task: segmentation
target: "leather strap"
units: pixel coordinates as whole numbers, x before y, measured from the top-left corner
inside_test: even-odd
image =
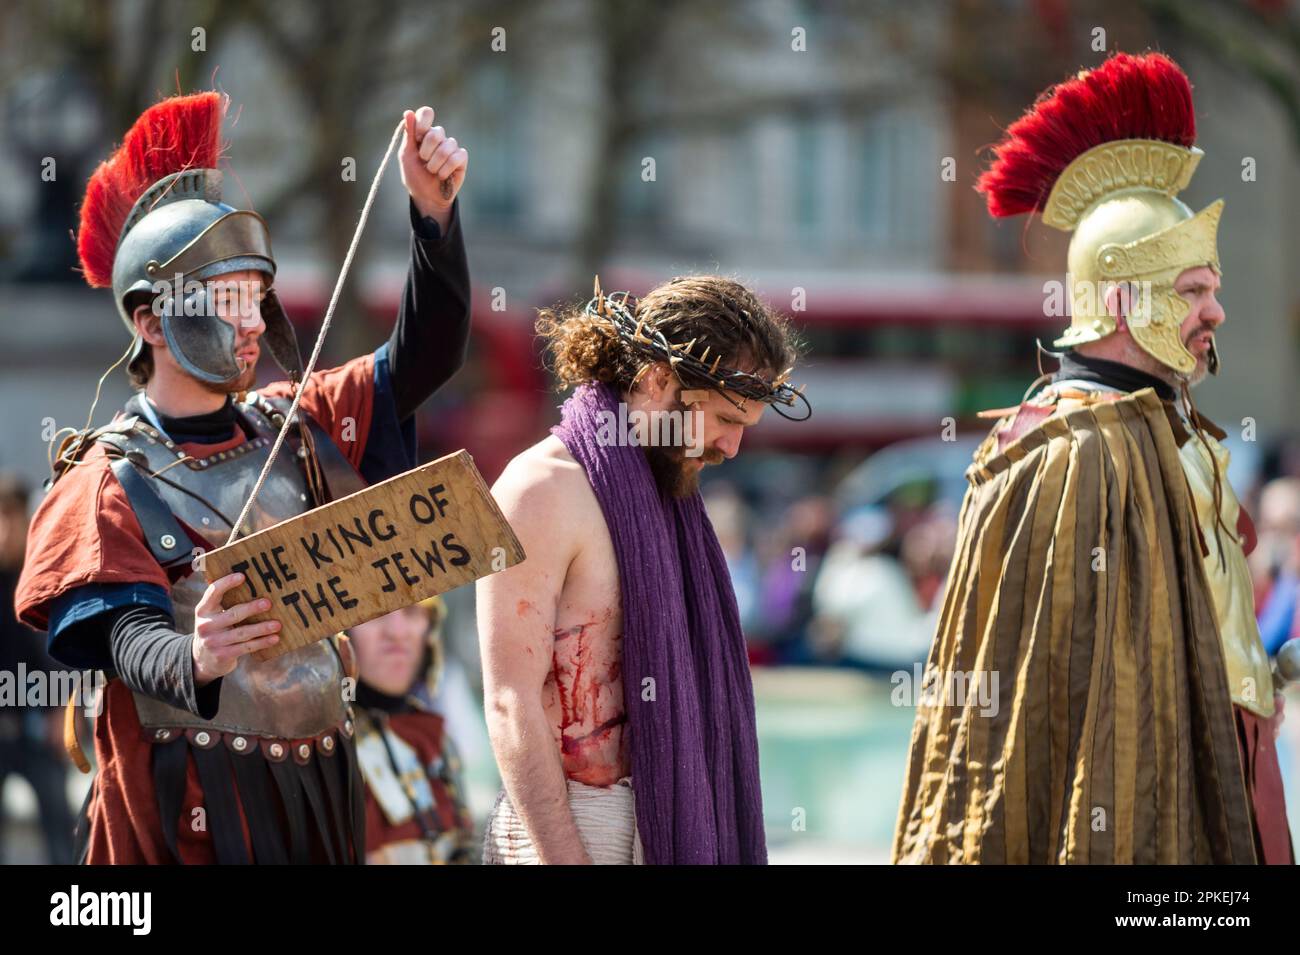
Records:
[[[93,780],[91,785],[88,789],[74,824],[74,861],[76,865],[83,865],[87,863],[90,840],[89,834],[90,828],[89,809],[94,797],[96,787]]]
[[[218,864],[227,865],[250,865],[233,777],[229,753],[219,741],[210,748],[191,746],[203,792],[208,828]]]
[[[346,771],[346,762],[339,759],[333,754],[325,755],[318,750],[318,764],[323,779],[333,827],[332,832],[341,854],[339,862],[345,864],[354,861],[351,857],[351,839],[347,828],[350,821],[349,807],[346,802],[345,781],[340,778],[342,773]]]
[[[178,829],[182,804],[185,790],[188,765],[188,744],[182,734],[169,742],[152,744],[151,749],[155,793],[164,839],[176,863],[182,862],[178,852]]]
[[[359,865],[365,862],[366,835],[366,824],[364,790],[364,781],[355,749],[356,743],[355,737],[341,735],[339,742],[339,750],[344,766],[344,782],[347,788],[347,802],[352,824],[351,831],[355,860]]]
[[[318,464],[323,474],[331,500],[337,500],[363,489],[368,485],[348,460],[337,444],[314,417],[299,408],[298,412],[310,431]],[[260,410],[273,412],[283,418],[291,403],[286,399],[261,397],[266,406]],[[296,454],[301,443],[291,431],[289,439]]]
[[[294,764],[291,757],[283,761],[268,761],[272,776],[280,795],[289,827],[290,841],[290,861],[295,865],[306,865],[312,862],[308,843],[304,793],[294,770]]]
[[[317,458],[329,492],[331,500],[335,501],[361,490],[367,486],[366,482],[347,459],[339,447],[314,418],[307,416],[307,423],[313,437]]]
[[[190,539],[165,503],[147,479],[143,476],[130,458],[124,456],[111,461],[110,467],[124,491],[142,529],[146,543],[156,561],[165,569],[190,560]]]
[[[64,711],[63,740],[65,750],[79,771],[84,774],[91,772],[91,766],[80,744],[77,732],[77,720],[78,698],[75,694],[69,698]]]
[[[288,863],[288,855],[275,813],[277,804],[272,794],[268,765],[258,746],[252,746],[248,752],[234,754],[231,758],[235,771],[236,785],[248,824],[253,845],[254,863],[261,864],[283,865]]]
[[[324,849],[330,865],[338,865],[340,861],[337,856],[333,829],[328,819],[322,785],[318,772],[320,760],[314,752],[305,765],[293,764],[293,769],[298,774],[315,822],[315,830]]]

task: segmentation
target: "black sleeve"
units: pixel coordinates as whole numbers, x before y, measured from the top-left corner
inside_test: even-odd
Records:
[[[405,419],[456,373],[465,362],[470,330],[470,281],[457,201],[453,203],[449,225],[445,236],[431,218],[421,217],[411,202],[410,211],[412,230],[410,269],[388,348],[394,398],[399,421]]]
[[[134,605],[106,612],[99,618],[109,634],[111,656],[114,670],[130,689],[187,711],[203,719],[214,718],[219,705],[221,677],[200,688],[195,685],[191,652],[192,635],[176,632],[172,616],[157,608],[144,605]]]

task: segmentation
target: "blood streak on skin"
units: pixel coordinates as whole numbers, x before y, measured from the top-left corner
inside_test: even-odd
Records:
[[[566,776],[593,785],[611,785],[622,773],[622,745],[611,751],[610,744],[615,741],[614,733],[627,722],[618,683],[622,670],[616,650],[618,635],[599,637],[589,629],[606,623],[612,614],[607,611],[603,619],[594,615],[587,623],[553,631],[552,671],[547,682],[553,686],[559,713],[554,713],[559,745],[564,758]],[[612,659],[606,665],[593,657],[600,639],[611,640]],[[609,695],[603,706],[601,697],[602,690]]]
[[[562,751],[567,754],[575,754],[579,752],[582,745],[597,741],[598,738],[627,722],[626,714],[621,714],[604,722],[587,734],[577,737],[564,737],[562,745]]]

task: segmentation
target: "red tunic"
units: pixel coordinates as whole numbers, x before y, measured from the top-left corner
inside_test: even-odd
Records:
[[[1294,859],[1279,763],[1273,733],[1272,723],[1241,707],[1234,705],[1244,777],[1252,807],[1258,863],[1270,865],[1294,865]]]
[[[150,583],[169,591],[172,583],[151,554],[129,501],[110,469],[103,448],[95,447],[54,485],[34,515],[29,532],[26,560],[14,599],[19,619],[38,629],[47,629],[51,603],[70,589],[94,583]],[[163,838],[152,775],[150,744],[144,739],[131,692],[119,679],[105,687],[104,705],[95,725],[95,751],[99,770],[87,812],[90,820],[89,864],[154,864],[170,862],[170,853]],[[374,355],[367,354],[336,368],[315,372],[299,406],[332,436],[352,466],[360,468],[373,411]],[[195,765],[191,757],[178,834],[178,851],[185,864],[215,863],[214,849],[207,831],[183,823],[204,803]],[[220,444],[181,444],[181,449],[199,459],[242,444],[247,439],[238,427],[234,439]],[[291,384],[278,381],[258,390],[269,397],[291,397]],[[245,841],[252,852],[245,823]]]
[[[436,713],[413,710],[395,713],[388,717],[388,728],[415,750],[422,766],[427,768],[444,757],[444,719]],[[367,786],[365,803],[366,823],[366,852],[370,854],[389,844],[422,839],[424,834],[418,819],[413,816],[400,824],[392,825]],[[468,839],[473,830],[464,803],[464,794],[451,792],[442,779],[430,778],[430,785],[435,801],[436,826],[439,832],[463,831]]]

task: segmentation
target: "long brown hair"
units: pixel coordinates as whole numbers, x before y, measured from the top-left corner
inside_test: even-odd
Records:
[[[663,334],[673,345],[696,341],[696,353],[708,346],[711,356],[720,356],[722,365],[749,371],[767,377],[778,375],[793,364],[799,349],[787,319],[738,282],[716,274],[677,277],[651,290],[635,304],[635,317]],[[550,366],[561,390],[592,381],[606,382],[625,392],[631,389],[641,370],[653,361],[617,335],[612,325],[600,316],[586,313],[582,304],[572,304],[540,310],[535,329],[550,353]]]

